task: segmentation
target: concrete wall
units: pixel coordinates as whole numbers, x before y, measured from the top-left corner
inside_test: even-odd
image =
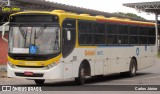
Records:
[[[1,37],[2,36],[0,31],[0,65],[6,65],[7,63],[7,57],[8,47],[8,43],[4,41]],[[8,34],[7,35],[6,33],[5,38],[8,38]]]

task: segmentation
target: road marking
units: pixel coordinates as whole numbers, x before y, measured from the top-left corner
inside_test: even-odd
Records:
[[[154,77],[142,78],[140,79],[149,79],[160,78],[160,76],[156,76]]]
[[[154,77],[150,77],[137,79],[131,80],[122,80],[125,81],[131,81],[144,80],[149,79],[160,78],[160,76],[156,76]]]

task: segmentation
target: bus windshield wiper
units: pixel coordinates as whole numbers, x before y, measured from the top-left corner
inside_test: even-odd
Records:
[[[60,27],[59,27],[56,29],[56,33],[55,44],[57,47],[59,44],[59,39],[58,41],[59,37],[59,31]]]
[[[23,29],[21,28],[23,27],[19,27],[19,30],[25,42],[24,43],[24,47],[26,46],[26,42],[27,38],[26,40],[27,34],[27,30]]]
[[[26,40],[27,30],[22,29],[22,28],[23,27],[19,27],[19,30],[24,40],[25,38]]]
[[[46,28],[46,26],[43,27],[41,27],[37,32],[35,29],[35,39],[38,39]]]

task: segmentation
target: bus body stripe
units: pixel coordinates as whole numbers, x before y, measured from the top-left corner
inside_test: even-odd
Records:
[[[113,19],[96,19],[97,22],[110,22],[124,24],[137,25],[150,26],[154,26],[154,24],[153,23],[143,22],[144,23],[140,22],[136,21],[138,22],[134,21],[125,21],[121,20],[117,19],[119,20]]]

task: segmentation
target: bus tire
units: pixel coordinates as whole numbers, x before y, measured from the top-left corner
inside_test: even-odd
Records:
[[[136,75],[137,67],[136,60],[135,59],[131,59],[129,69],[129,71],[125,72],[121,72],[120,74],[125,77],[134,77]]]
[[[131,59],[130,64],[129,71],[127,72],[127,76],[130,77],[134,77],[136,74],[137,68],[136,64],[136,60],[135,59]]]
[[[79,69],[79,73],[77,78],[75,78],[75,83],[78,85],[83,85],[85,83],[85,79],[86,75],[85,68],[83,64],[81,64]]]
[[[35,80],[34,80],[37,85],[41,85],[44,84],[45,80],[43,79],[37,79]]]

